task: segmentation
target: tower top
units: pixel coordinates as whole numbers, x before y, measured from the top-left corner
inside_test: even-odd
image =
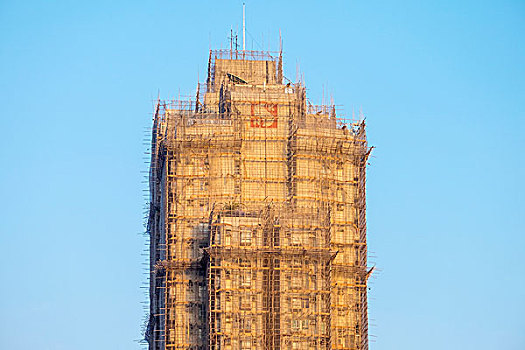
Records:
[[[253,51],[249,50],[241,51],[235,50],[222,49],[218,50],[210,50],[208,73],[208,86],[219,84],[225,81],[230,81],[237,84],[282,84],[282,56],[280,52],[262,51]]]

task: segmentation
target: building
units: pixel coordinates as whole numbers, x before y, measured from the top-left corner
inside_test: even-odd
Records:
[[[150,177],[151,204],[149,222],[151,278],[150,289],[150,315],[146,335],[151,350],[178,349],[240,350],[275,349],[368,349],[366,208],[365,195],[365,173],[369,153],[364,122],[337,117],[335,105],[313,105],[309,103],[303,83],[283,83],[282,53],[233,50],[210,51],[207,82],[198,87],[195,100],[158,101],[154,115]]]

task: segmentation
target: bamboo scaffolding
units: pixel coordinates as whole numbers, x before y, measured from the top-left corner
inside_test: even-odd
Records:
[[[336,105],[311,105],[306,98],[306,88],[301,84],[282,84],[282,53],[219,50],[210,52],[207,83],[198,86],[196,99],[158,101],[155,110],[152,133],[150,181],[150,205],[148,227],[150,235],[150,315],[147,336],[151,350],[172,349],[213,350],[300,349],[368,349],[366,210],[366,166],[369,153],[364,122],[336,116]]]

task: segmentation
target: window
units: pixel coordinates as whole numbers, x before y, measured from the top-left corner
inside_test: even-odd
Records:
[[[293,275],[292,273],[291,280],[291,288],[293,289],[297,289],[301,288],[302,284],[302,280],[301,282],[302,277],[297,275]]]
[[[249,230],[248,230],[245,229],[240,231],[240,245],[243,246],[247,246],[251,245],[252,241],[252,232]]]
[[[315,247],[317,244],[316,232],[310,232],[309,235],[309,244],[311,247]]]
[[[240,320],[240,327],[242,332],[250,333],[251,331],[251,319],[247,318],[245,318]]]
[[[229,332],[230,330],[231,332],[232,326],[232,320],[231,316],[226,316],[224,324],[224,329]]]
[[[302,320],[301,323],[301,328],[304,330],[308,330],[308,325],[309,321],[307,320]]]
[[[337,190],[337,200],[339,203],[337,206],[337,210],[342,211],[344,208],[344,204],[346,200],[346,197],[344,189],[340,186],[339,186]]]
[[[225,296],[225,302],[224,309],[227,313],[228,312],[232,311],[232,308],[231,295],[227,294]]]
[[[225,229],[224,238],[224,245],[229,246],[231,245],[231,229],[227,229],[229,228]]]
[[[251,285],[251,272],[247,271],[246,271],[242,273],[241,276],[240,286],[245,288],[249,288]]]
[[[240,296],[240,309],[245,310],[249,310],[251,306],[251,298],[248,296]]]
[[[234,194],[240,194],[241,192],[241,188],[240,183],[239,181],[235,181],[234,184]]]
[[[343,180],[343,166],[342,164],[338,164],[337,167],[336,172],[337,170],[337,179],[339,180]]]
[[[251,262],[249,260],[243,259],[239,259],[239,266],[242,268],[250,268],[251,266]]]
[[[304,309],[308,309],[310,305],[309,297],[306,297],[302,299],[302,308]]]
[[[301,309],[301,300],[299,298],[295,297],[292,298],[291,307],[293,311],[297,311]]]
[[[234,160],[234,172],[237,176],[238,175],[240,174],[240,170],[241,166],[240,160]]]

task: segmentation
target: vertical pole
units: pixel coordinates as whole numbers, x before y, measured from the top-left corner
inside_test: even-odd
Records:
[[[243,3],[243,51],[245,51],[245,3]]]

